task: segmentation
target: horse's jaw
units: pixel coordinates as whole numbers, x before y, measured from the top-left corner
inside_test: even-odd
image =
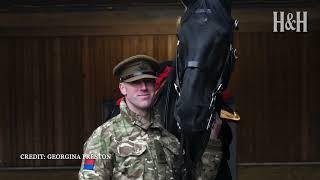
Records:
[[[181,90],[181,94],[176,103],[176,107],[175,116],[176,119],[183,131],[203,131],[207,125],[207,121],[209,114],[210,92],[208,91],[205,73],[201,71],[197,68],[188,68],[185,73],[183,80],[183,85]]]

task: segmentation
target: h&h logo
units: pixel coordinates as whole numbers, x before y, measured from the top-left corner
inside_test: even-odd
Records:
[[[289,31],[289,30],[298,32],[308,32],[307,27],[307,11],[302,11],[304,12],[297,11],[295,14],[290,12],[286,14],[286,20],[285,17],[285,12],[283,11],[279,11],[281,12],[274,11],[273,14],[273,32],[283,32],[286,30]],[[279,31],[278,30],[279,27]]]

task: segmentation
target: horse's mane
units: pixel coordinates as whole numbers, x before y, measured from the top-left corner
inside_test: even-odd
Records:
[[[177,127],[176,122],[173,115],[174,114],[174,110],[175,102],[177,94],[175,91],[174,86],[176,70],[174,61],[166,61],[168,62],[161,63],[160,66],[160,71],[158,72],[163,72],[163,70],[167,67],[172,67],[172,69],[169,73],[167,77],[162,81],[162,86],[158,89],[154,99],[153,106],[160,114],[161,120],[163,127],[173,134],[177,137],[179,137],[179,132],[177,131]]]

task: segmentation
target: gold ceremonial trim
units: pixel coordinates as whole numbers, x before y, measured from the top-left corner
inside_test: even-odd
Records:
[[[231,113],[225,110],[221,109],[220,114],[220,118],[221,118],[234,121],[240,121],[240,116],[235,112]]]

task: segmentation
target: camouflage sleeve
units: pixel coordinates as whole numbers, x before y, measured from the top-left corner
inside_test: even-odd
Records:
[[[103,135],[102,137],[101,129],[103,128],[99,127],[100,128],[96,129],[86,142],[84,145],[84,152],[80,170],[78,175],[79,179],[80,180],[107,180],[112,179],[113,165],[112,161],[113,157],[113,155],[110,151],[109,149],[110,145],[110,139],[111,135]]]
[[[221,163],[221,161],[223,154],[222,149],[222,145],[221,141],[217,138],[218,131],[220,131],[220,126],[221,128],[222,121],[217,117],[215,125],[212,129],[210,137],[206,148],[201,158],[201,162],[199,163],[198,163],[196,171],[197,177],[198,180],[203,179],[215,179],[216,176]]]
[[[197,179],[203,179],[201,180],[208,179],[215,179],[219,169],[222,157],[222,149],[220,140],[217,139],[213,140],[210,139],[208,143],[207,147],[204,152],[201,158],[201,162],[198,164],[197,169]]]

